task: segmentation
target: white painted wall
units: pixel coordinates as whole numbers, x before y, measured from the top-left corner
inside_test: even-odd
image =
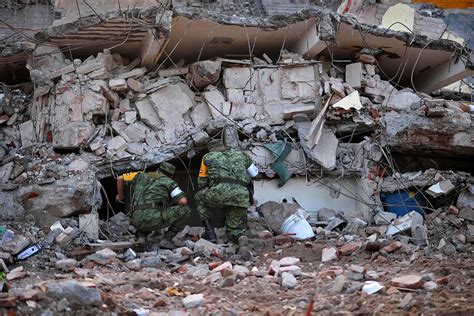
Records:
[[[292,178],[281,188],[278,187],[279,179],[255,181],[255,192],[254,197],[258,206],[268,201],[282,202],[285,198],[288,202],[292,202],[292,196],[296,199],[300,205],[309,211],[316,211],[322,208],[328,208],[343,212],[348,215],[358,213],[360,217],[365,215],[360,203],[354,199],[365,200],[361,195],[367,193],[361,192],[357,179],[353,178],[348,178],[334,182],[335,179],[327,178],[323,179],[328,183],[334,183],[335,187],[339,187],[341,193],[337,198],[331,197],[331,190],[326,186],[316,183],[306,183],[305,178]]]

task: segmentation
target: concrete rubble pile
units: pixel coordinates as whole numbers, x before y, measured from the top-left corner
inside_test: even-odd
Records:
[[[0,91],[0,310],[5,313],[15,310],[18,314],[83,312],[147,315],[187,315],[220,313],[241,314],[424,313],[473,313],[469,301],[473,287],[468,268],[473,263],[474,223],[474,177],[469,172],[448,170],[472,170],[465,161],[474,154],[473,106],[469,102],[441,99],[402,86],[383,72],[377,50],[354,46],[346,60],[329,60],[323,53],[314,59],[282,48],[275,61],[266,54],[240,59],[218,57],[186,64],[184,60],[147,68],[140,58],[130,58],[107,48],[85,58],[72,58],[51,42],[35,44],[26,64],[32,83],[3,87]],[[230,125],[239,130],[240,146],[258,167],[262,178],[255,182],[255,203],[247,211],[247,231],[237,245],[228,241],[224,227],[216,229],[218,240],[215,244],[204,239],[204,228],[188,225],[174,237],[175,250],[158,246],[163,232],[139,235],[125,212],[113,211],[115,178],[122,172],[142,170],[168,160],[189,162],[207,152],[206,144]],[[330,16],[317,25],[317,33],[334,26]],[[317,200],[325,207],[311,207],[307,200]],[[432,166],[449,159],[448,168]],[[333,34],[321,34],[321,39],[334,40]],[[432,165],[423,156],[433,154]],[[217,37],[212,40],[225,42],[226,38]],[[114,19],[122,17],[115,11]]]
[[[94,174],[100,179],[111,175],[109,165],[112,161],[117,172],[140,168],[185,154],[191,157],[226,125],[235,123],[246,137],[241,145],[269,178],[277,175],[271,167],[273,153],[262,146],[283,141],[288,142],[291,150],[284,166],[290,173],[305,176],[309,170],[321,170],[329,174],[351,174],[364,177],[369,172],[370,162],[378,162],[382,157],[381,145],[429,148],[435,150],[441,145],[455,152],[472,150],[471,116],[465,103],[432,99],[428,94],[421,97],[408,89],[398,90],[380,77],[375,59],[366,48],[357,54],[353,63],[336,67],[325,61],[307,61],[297,54],[284,52],[278,65],[256,58],[254,62],[224,59],[189,64],[189,72],[173,72],[174,67],[153,74],[138,66],[139,60],[129,61],[121,56],[105,51],[84,60],[69,60],[54,53],[55,59],[44,56],[52,48],[39,46],[34,53],[39,56],[28,65],[36,86],[34,91],[24,92],[17,90],[10,91],[2,100],[2,164],[0,171],[3,187],[12,189],[21,186],[13,193],[2,192],[14,207],[36,213],[21,197],[26,193],[47,190],[49,184],[60,187],[62,180],[69,184],[74,173],[89,188],[96,188]],[[100,198],[95,189],[79,189],[78,195],[87,196],[84,208],[100,205]],[[358,144],[347,140],[356,130],[367,135],[381,133],[381,142],[376,142],[368,136]],[[415,134],[444,133],[443,140],[451,139],[451,143],[428,142]],[[72,209],[51,217],[63,217],[80,211],[73,198],[68,198]],[[446,122],[456,116],[456,124]],[[368,179],[369,186],[375,186],[375,182]],[[24,189],[33,182],[39,185]]]

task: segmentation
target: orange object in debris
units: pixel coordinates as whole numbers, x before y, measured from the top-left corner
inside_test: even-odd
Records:
[[[177,288],[171,287],[166,289],[166,293],[170,296],[178,296],[180,297],[185,295],[185,293],[181,291],[181,290]]]

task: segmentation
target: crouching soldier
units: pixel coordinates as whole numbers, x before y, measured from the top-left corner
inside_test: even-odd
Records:
[[[205,155],[202,160],[198,181],[200,190],[195,196],[197,208],[203,222],[205,229],[205,238],[213,242],[217,240],[215,232],[210,221],[213,210],[220,210],[225,212],[225,225],[227,235],[231,241],[238,243],[240,237],[245,233],[247,222],[247,209],[250,205],[253,198],[253,183],[252,178],[258,174],[258,168],[252,163],[250,158],[243,152],[237,148],[238,143],[234,141],[226,147],[221,140],[211,140],[208,144],[208,148],[210,152]],[[229,149],[229,145],[233,147]]]
[[[148,233],[166,228],[168,229],[164,236],[160,241],[161,248],[174,248],[172,238],[183,229],[191,211],[185,194],[179,187],[175,181],[171,179],[175,172],[175,168],[171,163],[163,162],[159,167],[157,172],[134,172],[125,174],[117,178],[117,189],[118,193],[116,199],[123,202],[125,195],[126,187],[130,186],[130,200],[125,202],[130,204],[131,216],[131,222],[139,233]]]

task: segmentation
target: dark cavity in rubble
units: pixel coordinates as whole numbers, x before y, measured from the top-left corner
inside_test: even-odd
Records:
[[[170,161],[176,168],[175,176],[172,178],[177,182],[181,189],[187,193],[188,202],[192,210],[192,212],[188,224],[192,226],[201,226],[201,221],[196,209],[194,197],[198,190],[197,177],[198,179],[199,169],[202,158],[207,152],[206,150],[189,159],[185,157],[176,158]],[[115,214],[122,212],[126,213],[125,204],[123,203],[116,202],[115,198],[117,193],[116,182],[116,176],[110,176],[100,180],[103,190],[101,190],[102,198],[103,202],[99,210],[99,218],[102,220],[107,220]],[[216,212],[213,218],[213,222],[216,227],[224,227],[224,219],[223,212]],[[147,171],[153,171],[156,167],[150,167]],[[128,170],[131,172],[136,170]]]

